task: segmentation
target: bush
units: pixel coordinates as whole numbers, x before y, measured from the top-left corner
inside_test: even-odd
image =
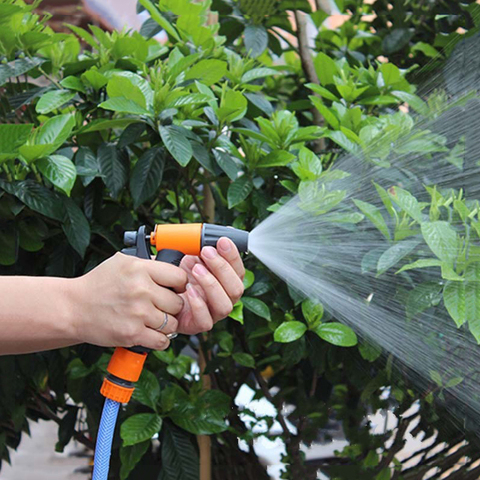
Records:
[[[264,2],[265,12],[259,11],[257,2],[213,1],[212,9],[220,13],[219,22],[213,22],[208,2],[162,0],[158,7],[147,0],[139,1],[152,14],[140,33],[106,32],[92,25],[89,32],[72,26],[73,34],[56,34],[20,0],[0,1],[1,108],[0,143],[0,261],[2,274],[74,276],[85,273],[120,249],[123,231],[145,224],[209,221],[250,230],[285,201],[305,182],[318,179],[343,149],[354,153],[360,146],[362,122],[384,122],[393,107],[404,102],[423,107],[412,85],[394,64],[363,63],[368,42],[352,42],[354,56],[335,61],[322,52],[314,58],[283,46],[273,26],[292,32],[287,11],[310,12],[309,2]],[[211,436],[214,478],[269,478],[252,445],[263,433],[253,433],[252,426],[280,424],[286,448],[284,478],[314,478],[318,465],[307,465],[299,447],[315,440],[333,415],[341,421],[350,446],[321,467],[335,477],[390,478],[388,463],[370,453],[381,447],[385,459],[398,445],[384,446],[391,434],[371,435],[364,421],[367,412],[389,407],[399,416],[418,398],[405,377],[387,375],[385,366],[368,347],[341,348],[354,343],[350,329],[336,346],[315,333],[315,324],[324,319],[322,307],[303,300],[253,258],[247,257],[246,295],[230,317],[208,334],[177,339],[169,351],[150,354],[132,402],[122,411],[112,459],[112,478],[198,478],[198,451],[195,436]],[[17,447],[30,419],[47,418],[59,423],[59,452],[73,437],[91,448],[103,401],[99,389],[111,351],[88,345],[0,359],[0,444],[3,459],[8,461],[9,449]],[[278,409],[276,417],[258,417],[255,412],[243,411],[233,403],[241,386],[246,384]],[[439,427],[438,442],[457,439],[445,422],[438,422],[433,404],[423,401],[421,427],[427,432]],[[207,363],[203,378],[191,373],[192,359],[181,352],[188,346]],[[301,334],[288,343],[284,334],[294,319],[301,324]],[[168,45],[159,45],[152,37],[161,25],[169,34]],[[392,385],[391,397],[379,398],[379,388]],[[333,34],[345,39],[350,31],[344,27]],[[162,448],[156,448],[151,439],[158,432]],[[295,435],[286,427],[287,419],[298,427]],[[239,438],[248,444],[248,451],[239,448]],[[337,58],[330,42],[324,50]],[[312,17],[318,22],[323,15],[319,9]],[[245,414],[252,420],[247,429]],[[293,407],[284,415],[285,404]]]

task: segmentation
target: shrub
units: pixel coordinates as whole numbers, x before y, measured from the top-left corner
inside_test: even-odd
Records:
[[[140,33],[106,32],[92,25],[89,32],[72,26],[72,34],[56,34],[22,0],[0,2],[0,85],[2,89],[0,137],[0,261],[2,274],[76,276],[88,271],[120,249],[123,231],[144,224],[208,221],[250,229],[285,202],[305,181],[318,179],[342,149],[357,151],[363,121],[382,122],[392,106],[405,102],[423,106],[412,85],[395,65],[360,64],[347,58],[336,62],[322,52],[312,59],[283,47],[273,26],[289,31],[288,10],[311,12],[308,2],[275,2],[275,10],[258,11],[256,2],[213,2],[212,8],[220,13],[219,23],[211,22],[209,2],[161,0],[158,7],[147,0],[139,1],[152,14]],[[340,479],[364,474],[390,476],[387,464],[368,453],[380,447],[387,458],[389,434],[371,436],[364,422],[367,411],[390,407],[399,415],[417,398],[404,377],[387,375],[384,364],[366,347],[345,349],[319,337],[312,326],[324,319],[322,307],[303,300],[251,257],[247,258],[246,294],[230,317],[206,335],[178,338],[170,350],[151,354],[132,401],[121,415],[112,464],[112,478],[198,478],[198,452],[195,436],[211,436],[215,478],[269,478],[253,448],[255,439],[265,433],[254,433],[252,426],[280,422],[286,449],[284,478],[314,477],[318,465],[306,465],[299,445],[315,440],[334,412],[351,444],[342,454],[344,469],[334,459],[323,468]],[[9,459],[9,449],[17,447],[30,419],[47,418],[59,423],[59,452],[73,437],[91,448],[103,400],[98,390],[111,352],[92,346],[83,346],[0,359],[0,445],[4,461]],[[261,417],[237,407],[233,401],[242,385],[252,387],[257,398],[267,398],[277,409],[276,417]],[[456,438],[444,424],[434,423],[434,406],[424,401],[422,429],[440,428],[439,442]],[[181,353],[186,345],[207,362],[203,379],[191,372],[192,359]],[[295,318],[303,327],[294,342],[284,342]],[[161,45],[151,38],[162,27],[169,33],[168,45]],[[391,398],[379,398],[380,387],[393,385]],[[352,332],[346,329],[341,344],[353,345]],[[151,437],[160,434],[161,449],[154,448]],[[304,87],[305,70],[316,75]],[[285,421],[295,423],[298,433],[291,433]],[[239,438],[249,446],[247,452],[238,447]],[[285,404],[293,407],[287,416],[282,412]],[[391,79],[380,88],[378,78]],[[201,388],[211,381],[212,389]],[[247,428],[245,414],[252,420]]]

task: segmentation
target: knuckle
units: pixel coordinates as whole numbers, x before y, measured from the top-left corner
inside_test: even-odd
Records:
[[[220,318],[224,318],[228,316],[232,311],[233,310],[233,306],[232,302],[228,302],[230,303],[226,303],[218,307],[217,312],[217,313]]]
[[[166,336],[162,335],[160,335],[156,342],[156,350],[166,350],[170,345],[170,341]]]
[[[122,326],[122,331],[123,343],[127,344],[129,346],[133,346],[138,344],[139,342],[138,341],[141,333],[141,329],[136,325],[130,324],[123,327]]]
[[[234,291],[232,293],[234,298],[238,300],[239,299],[243,296],[244,292],[244,288],[243,284],[239,284],[235,286],[234,286],[232,290]]]

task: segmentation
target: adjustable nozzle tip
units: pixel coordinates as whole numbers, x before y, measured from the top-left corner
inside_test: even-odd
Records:
[[[234,242],[240,252],[248,252],[248,244],[249,232],[229,227],[221,226],[210,224],[204,224],[202,231],[202,247],[207,246],[211,246],[216,247],[218,240],[223,237],[227,237]]]

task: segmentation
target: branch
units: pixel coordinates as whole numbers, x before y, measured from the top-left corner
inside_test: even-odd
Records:
[[[315,69],[315,67],[309,46],[308,33],[308,28],[305,14],[297,10],[294,12],[297,29],[296,32],[299,48],[299,53],[303,70],[307,79],[310,83],[320,84],[319,79]],[[311,110],[314,124],[320,127],[324,126],[324,120],[319,111],[314,106]],[[315,152],[317,153],[322,150],[326,149],[324,138],[315,141]]]
[[[37,404],[40,409],[36,411],[38,411],[59,425],[60,425],[63,420],[59,417],[45,405],[42,401],[37,398]],[[88,448],[93,451],[95,447],[93,442],[82,433],[74,430],[73,434],[73,438]]]
[[[259,371],[255,367],[254,374],[256,379],[261,389],[265,396],[277,409],[277,414],[278,420],[281,426],[286,438],[291,439],[292,435],[287,425],[284,417],[279,406],[276,405],[276,402],[268,387],[267,383],[261,375]]]

